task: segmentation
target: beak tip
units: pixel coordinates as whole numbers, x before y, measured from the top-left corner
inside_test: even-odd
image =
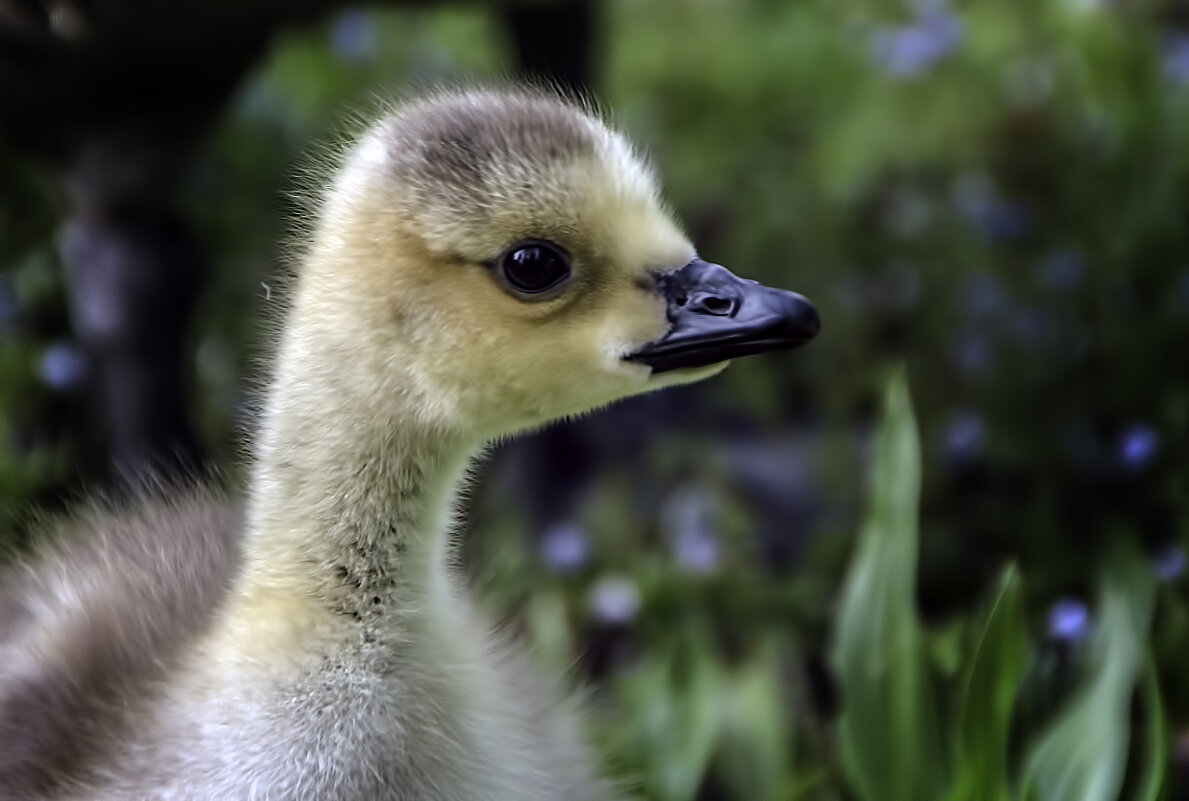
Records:
[[[815,307],[808,299],[797,293],[789,292],[790,300],[785,316],[787,334],[798,344],[804,344],[814,339],[820,333],[821,327],[820,316]]]
[[[806,339],[811,340],[817,337],[821,330],[821,322],[820,317],[815,307],[811,305],[808,308],[808,313],[805,322]]]

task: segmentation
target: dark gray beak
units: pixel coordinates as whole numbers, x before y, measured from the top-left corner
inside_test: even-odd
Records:
[[[704,366],[743,356],[804,345],[820,331],[820,320],[814,307],[806,298],[794,292],[772,288],[736,276],[724,267],[695,258],[681,269],[656,277],[657,289],[667,301],[667,314],[671,327],[666,335],[626,358],[650,366],[654,373]]]

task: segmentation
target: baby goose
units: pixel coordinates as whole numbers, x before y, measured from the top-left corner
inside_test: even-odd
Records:
[[[65,539],[37,564],[18,568],[0,608],[0,797],[54,799],[400,799],[404,801],[515,801],[609,799],[582,742],[575,716],[549,682],[487,625],[463,592],[450,535],[454,493],[473,455],[490,441],[635,394],[709,377],[733,357],[805,343],[819,330],[816,312],[799,294],[763,287],[702,260],[659,201],[655,179],[624,139],[587,111],[551,95],[521,90],[442,93],[400,106],[351,147],[326,193],[302,263],[260,427],[242,522],[218,497],[202,494],[124,514],[93,511],[76,526],[95,532],[77,545]]]

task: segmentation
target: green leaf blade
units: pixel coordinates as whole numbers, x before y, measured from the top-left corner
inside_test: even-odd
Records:
[[[965,675],[963,704],[958,729],[958,766],[953,789],[948,797],[950,801],[998,801],[1010,798],[1007,749],[1013,708],[1027,664],[1028,650],[1022,583],[1017,569],[1013,566],[1005,571],[999,583],[998,592],[985,617],[974,653]]]
[[[905,379],[900,371],[889,380],[885,397],[885,416],[876,442],[869,509],[842,593],[834,653],[844,705],[839,725],[839,745],[843,770],[859,797],[867,801],[922,801],[937,797],[947,764],[940,746],[921,629],[915,606],[920,478],[920,457],[916,425]]]

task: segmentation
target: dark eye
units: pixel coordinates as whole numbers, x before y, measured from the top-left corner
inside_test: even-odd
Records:
[[[507,251],[499,260],[498,266],[509,286],[520,292],[528,294],[537,294],[554,287],[566,279],[571,273],[570,260],[564,249],[547,242],[533,241],[516,245]]]

